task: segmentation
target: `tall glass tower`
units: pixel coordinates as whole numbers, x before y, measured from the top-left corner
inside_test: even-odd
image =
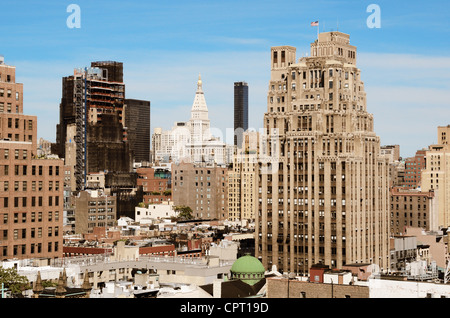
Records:
[[[248,84],[245,82],[235,82],[234,85],[234,129],[235,133],[234,140],[234,145],[240,147],[241,147],[242,143],[242,133],[248,129]]]

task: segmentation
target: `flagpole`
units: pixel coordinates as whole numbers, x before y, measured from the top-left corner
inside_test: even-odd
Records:
[[[317,27],[317,40],[319,43],[319,22],[318,20]]]

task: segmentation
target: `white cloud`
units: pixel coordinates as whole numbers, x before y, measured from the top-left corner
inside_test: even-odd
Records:
[[[358,66],[361,70],[367,94],[367,105],[368,111],[374,114],[375,126],[375,131],[381,138],[382,144],[399,144],[402,155],[406,157],[415,155],[415,151],[436,142],[437,136],[437,126],[447,125],[450,117],[450,58],[439,56],[431,56],[404,54],[389,54],[359,53]]]
[[[410,86],[421,87],[443,87],[450,88],[450,57],[436,56],[431,56],[407,54],[389,54],[367,53],[358,53],[358,67],[362,70],[363,78],[370,83],[375,80],[380,83],[388,83],[398,85],[405,85],[406,83]]]

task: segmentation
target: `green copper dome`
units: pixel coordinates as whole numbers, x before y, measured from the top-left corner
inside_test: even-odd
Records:
[[[245,255],[236,260],[233,264],[231,268],[231,279],[239,279],[251,285],[255,284],[255,283],[264,278],[265,269],[261,262],[257,258],[250,255]]]

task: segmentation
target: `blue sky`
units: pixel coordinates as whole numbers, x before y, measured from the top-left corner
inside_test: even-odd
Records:
[[[309,51],[309,45],[316,38],[317,29],[309,25],[311,21],[320,20],[320,31],[338,30],[350,34],[351,43],[358,48],[358,66],[361,70],[367,94],[369,112],[374,113],[375,129],[383,144],[399,144],[402,157],[413,156],[416,150],[437,142],[437,125],[450,125],[450,4],[446,1],[321,1],[252,1],[194,1],[190,0],[158,1],[20,1],[2,0],[0,54],[4,55],[7,64],[16,66],[17,81],[24,83],[24,113],[38,116],[38,136],[54,142],[58,120],[62,77],[72,74],[74,68],[89,66],[91,61],[104,60],[116,60],[124,63],[124,79],[126,86],[126,97],[151,100],[151,127],[170,128],[174,121],[188,121],[196,87],[197,75],[201,73],[212,126],[222,130],[233,126],[233,81],[247,81],[249,85],[249,126],[258,129],[262,126],[263,115],[267,108],[266,98],[270,69],[270,46],[289,45],[297,47],[297,59]],[[81,8],[81,28],[69,29],[65,23],[70,14],[65,10],[72,2]],[[366,21],[371,13],[365,10],[371,4],[377,4],[381,10],[381,28],[368,28]]]

